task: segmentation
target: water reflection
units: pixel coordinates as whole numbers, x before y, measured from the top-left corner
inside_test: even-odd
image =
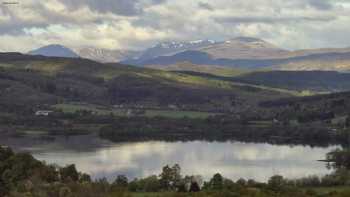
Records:
[[[178,163],[182,168],[182,174],[195,175],[199,174],[208,179],[215,173],[219,172],[229,178],[236,180],[242,177],[247,178],[252,178],[259,181],[265,181],[273,175],[280,174],[286,177],[293,178],[303,177],[309,175],[322,175],[329,172],[323,163],[316,161],[324,158],[326,153],[336,147],[322,148],[315,148],[300,146],[279,146],[260,143],[224,142],[207,142],[203,141],[183,142],[170,142],[150,141],[152,142],[128,143],[113,144],[109,143],[95,149],[87,149],[85,152],[81,147],[78,151],[70,149],[65,149],[64,146],[51,146],[47,145],[42,149],[38,148],[32,152],[36,158],[61,165],[75,163],[79,170],[91,174],[93,178],[97,178],[106,177],[111,180],[119,174],[125,174],[130,178],[139,177],[143,177],[154,174],[159,174],[161,169],[165,165]]]

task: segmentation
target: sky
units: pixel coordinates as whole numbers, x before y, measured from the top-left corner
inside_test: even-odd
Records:
[[[185,41],[202,39],[225,40],[240,36],[247,36],[260,38],[268,41],[280,47],[293,50],[298,49],[336,47],[350,47],[350,0],[5,0],[0,0],[0,51],[14,51],[25,52],[49,44],[60,44],[73,48],[88,46],[109,49],[124,49],[141,50],[163,41]]]

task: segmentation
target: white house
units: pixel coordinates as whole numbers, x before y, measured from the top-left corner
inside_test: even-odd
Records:
[[[42,110],[38,110],[40,111],[36,111],[35,115],[38,116],[47,116],[54,111]]]

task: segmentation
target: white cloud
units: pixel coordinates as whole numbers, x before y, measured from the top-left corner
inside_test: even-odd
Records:
[[[281,47],[294,49],[301,48],[332,47],[343,47],[350,46],[350,40],[346,39],[350,31],[350,7],[348,2],[344,0],[295,0],[291,1],[277,0],[218,0],[214,2],[207,0],[195,0],[191,1],[185,0],[137,0],[133,1],[125,0],[105,0],[101,1],[85,0],[50,0],[46,1],[30,0],[24,0],[18,5],[0,6],[0,40],[2,44],[0,50],[26,51],[39,46],[52,43],[64,44],[70,47],[76,47],[82,45],[88,45],[105,48],[129,48],[138,49],[147,47],[161,40],[187,40],[207,38],[221,40],[239,36],[253,36],[268,40]],[[12,42],[20,39],[24,42]]]

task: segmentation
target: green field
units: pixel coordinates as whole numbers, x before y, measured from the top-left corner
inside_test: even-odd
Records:
[[[53,106],[56,110],[62,110],[62,112],[67,113],[74,113],[78,111],[90,111],[98,115],[107,115],[112,113],[117,116],[123,116],[124,114],[122,110],[109,108],[104,106],[100,106],[91,104],[58,104]]]
[[[315,194],[321,196],[329,196],[330,193],[339,193],[346,192],[350,190],[350,187],[344,186],[340,186],[336,187],[315,187],[305,188],[305,191],[311,191]],[[149,192],[142,192],[138,193],[130,193],[130,196],[135,197],[154,197],[173,196],[210,196],[210,194],[208,193],[202,192],[192,195],[189,193],[186,194],[182,193],[177,193],[161,192],[155,193]]]
[[[155,116],[174,118],[181,118],[185,117],[192,118],[206,118],[213,115],[217,115],[213,113],[204,112],[186,111],[180,111],[162,110],[146,110],[146,112],[145,116],[150,117],[157,117]]]
[[[348,192],[350,191],[350,187],[348,186],[338,186],[336,187],[313,187],[305,189],[307,190],[311,190],[316,192],[317,194],[322,195],[329,194],[327,193],[334,192]]]
[[[78,111],[87,110],[85,111],[90,111],[98,115],[107,115],[112,114],[116,116],[128,116],[128,113],[129,109],[119,109],[111,107],[102,106],[89,104],[58,104],[53,106],[56,110],[62,110],[62,112],[69,113],[74,113]],[[183,111],[167,110],[163,110],[145,109],[145,113],[144,114],[140,114],[140,116],[155,117],[160,116],[158,117],[177,118],[182,118],[186,117],[191,118],[206,118],[210,116],[217,115],[214,113],[205,112],[189,111]]]

